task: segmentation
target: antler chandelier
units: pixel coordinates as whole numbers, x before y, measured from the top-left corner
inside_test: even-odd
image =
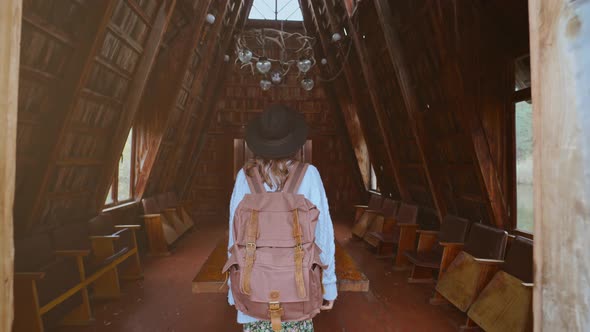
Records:
[[[272,86],[281,84],[293,66],[296,66],[298,70],[298,79],[301,78],[300,84],[304,90],[309,91],[313,89],[315,81],[307,75],[316,63],[314,56],[312,46],[316,39],[299,33],[291,33],[275,29],[265,28],[267,29],[255,29],[243,31],[236,35],[235,51],[237,56],[235,63],[239,63],[241,69],[249,67],[253,75],[257,73],[261,75],[260,86],[262,90],[269,90]],[[278,46],[279,52],[278,58],[272,58],[267,55],[267,50],[269,46]],[[258,54],[252,49],[261,49],[263,54]],[[288,42],[291,48],[286,47]]]

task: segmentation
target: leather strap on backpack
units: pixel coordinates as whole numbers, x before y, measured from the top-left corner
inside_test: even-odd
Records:
[[[303,163],[299,162],[295,162],[294,168],[290,172],[289,176],[282,192],[292,193],[296,193],[302,181],[307,169],[308,164]]]
[[[258,170],[258,167],[255,167],[251,169],[251,176],[250,176],[246,173],[246,169],[244,167],[244,173],[245,171],[247,181],[251,192],[257,194],[263,193],[267,190],[265,190],[263,182]]]
[[[241,289],[242,293],[249,295],[251,290],[250,285],[251,274],[255,258],[256,246],[256,242],[258,235],[258,211],[252,210],[250,219],[247,224],[246,229],[246,253],[244,270],[241,277]]]
[[[303,272],[303,265],[304,251],[302,245],[302,235],[301,228],[299,222],[298,210],[296,208],[293,212],[293,236],[296,242],[294,260],[295,258],[295,278],[297,289],[298,296],[305,299],[306,295]]]

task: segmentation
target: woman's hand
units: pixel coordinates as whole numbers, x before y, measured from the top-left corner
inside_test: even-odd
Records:
[[[320,310],[331,310],[333,308],[334,300],[324,300],[322,306],[321,305]]]

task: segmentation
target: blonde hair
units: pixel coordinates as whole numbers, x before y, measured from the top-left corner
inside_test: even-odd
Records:
[[[254,176],[253,169],[257,168],[263,182],[270,188],[275,191],[280,191],[283,189],[289,174],[289,167],[292,165],[295,158],[291,157],[276,159],[269,159],[258,157],[251,159],[246,163],[245,168],[246,175],[250,177]]]

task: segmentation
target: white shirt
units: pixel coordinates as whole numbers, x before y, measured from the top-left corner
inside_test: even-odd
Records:
[[[335,300],[337,296],[337,292],[335,268],[335,254],[334,233],[333,226],[329,211],[329,207],[323,184],[319,173],[316,167],[309,165],[297,193],[303,195],[317,207],[320,213],[315,232],[315,242],[321,250],[320,257],[322,263],[328,266],[323,272],[323,283],[325,292],[323,296],[325,300]],[[230,203],[229,236],[228,249],[233,246],[233,221],[234,213],[238,205],[245,195],[250,193],[246,177],[242,168],[237,175],[235,184]],[[238,315],[237,319],[238,323],[243,324],[258,321],[258,319],[249,316],[238,310]],[[230,305],[234,305],[234,300],[230,289],[228,293],[228,301]],[[264,186],[267,191],[273,191],[265,183]]]

